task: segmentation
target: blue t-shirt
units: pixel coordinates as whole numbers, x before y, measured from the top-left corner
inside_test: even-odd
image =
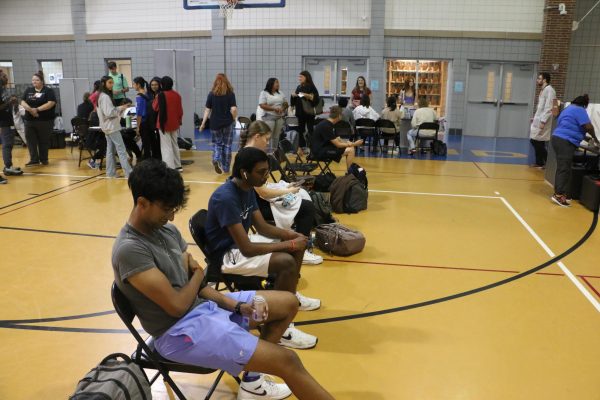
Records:
[[[139,94],[136,97],[136,115],[140,117],[144,123],[146,120],[147,110],[147,106],[148,100],[145,95]]]
[[[213,130],[221,129],[232,124],[234,120],[231,111],[231,107],[237,107],[235,95],[233,92],[220,96],[215,96],[211,90],[207,98],[206,108],[211,109],[210,120],[210,129]]]
[[[205,229],[206,235],[212,251],[216,253],[223,253],[234,246],[235,243],[226,227],[241,223],[247,233],[252,223],[252,212],[258,210],[258,206],[254,189],[247,191],[240,189],[230,177],[226,182],[217,189],[211,196],[209,200],[207,218]]]
[[[585,130],[583,126],[591,122],[585,108],[575,105],[568,105],[560,114],[558,118],[557,126],[552,134],[566,140],[578,147],[580,143],[585,137]]]

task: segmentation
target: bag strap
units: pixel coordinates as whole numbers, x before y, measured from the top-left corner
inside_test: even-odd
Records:
[[[133,362],[130,357],[125,354],[121,353],[114,353],[105,357],[99,364],[100,365],[105,365],[108,361],[113,360],[118,360],[119,357],[129,364]]]

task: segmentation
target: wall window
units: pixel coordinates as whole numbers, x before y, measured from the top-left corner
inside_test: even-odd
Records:
[[[10,61],[0,61],[0,75],[4,75],[8,76],[8,82],[7,87],[9,88],[13,88],[15,87],[14,80],[13,67],[13,63]]]
[[[128,83],[129,87],[132,87],[132,66],[131,59],[105,59],[105,66],[111,61],[115,62],[117,65],[117,72],[123,74]],[[107,75],[108,73],[108,67],[106,67]]]
[[[45,84],[58,85],[60,80],[63,78],[63,65],[62,60],[40,60],[39,62],[40,68],[44,74]]]

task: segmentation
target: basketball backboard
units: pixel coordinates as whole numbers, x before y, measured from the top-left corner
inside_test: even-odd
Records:
[[[239,0],[235,8],[237,9],[250,8],[262,8],[281,7],[285,7],[285,0]],[[189,10],[198,9],[219,9],[219,0],[184,0],[184,8]]]

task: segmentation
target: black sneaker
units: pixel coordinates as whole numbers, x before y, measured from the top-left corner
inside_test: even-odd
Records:
[[[5,167],[3,170],[4,174],[8,176],[15,176],[22,175],[23,173],[23,171],[19,168],[12,167],[8,168]]]
[[[46,166],[50,164],[49,163],[48,161],[42,161],[41,164]]]
[[[223,172],[221,168],[220,163],[218,161],[214,161],[212,162],[215,172],[218,174],[222,174]]]
[[[0,184],[7,184],[8,180],[1,176],[0,177]]]
[[[39,161],[30,161],[25,164],[26,167],[36,166],[40,164]]]

